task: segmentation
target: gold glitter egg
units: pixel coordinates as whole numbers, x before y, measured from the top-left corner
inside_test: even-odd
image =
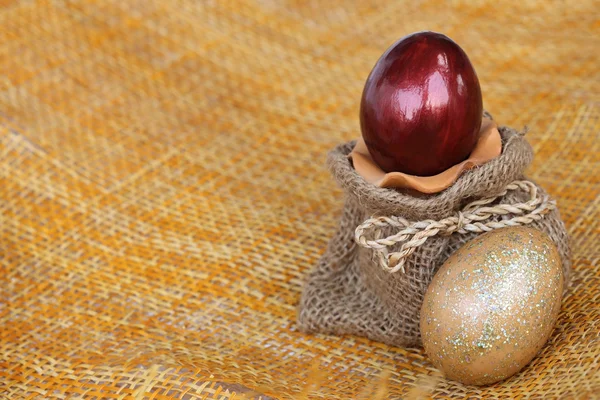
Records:
[[[535,229],[524,227],[511,227],[500,229],[483,234],[468,242],[451,256],[436,273],[426,293],[421,311],[420,327],[424,349],[434,365],[445,373],[447,378],[471,385],[486,385],[508,378],[520,370],[533,359],[547,341],[555,325],[560,308],[563,288],[563,276],[560,258],[556,247],[547,235]]]

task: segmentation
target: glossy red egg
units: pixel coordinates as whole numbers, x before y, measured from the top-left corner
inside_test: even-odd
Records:
[[[481,89],[476,73],[467,55],[456,43],[446,36],[435,32],[419,32],[403,38],[390,47],[376,63],[366,82],[361,100],[360,117],[362,134],[373,160],[386,172],[396,171],[419,176],[429,176],[437,174],[465,160],[474,148],[478,138],[483,110]]]

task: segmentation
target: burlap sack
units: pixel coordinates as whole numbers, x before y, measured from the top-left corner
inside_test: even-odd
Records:
[[[474,200],[500,195],[511,182],[522,179],[525,168],[531,163],[533,156],[532,148],[521,133],[506,127],[500,127],[503,149],[501,156],[479,167],[465,173],[450,187],[437,195],[421,196],[405,194],[395,190],[379,188],[367,183],[353,168],[347,157],[355,143],[351,142],[336,147],[328,156],[328,165],[335,179],[345,192],[345,204],[339,227],[315,269],[309,275],[304,288],[298,312],[298,324],[301,331],[365,336],[371,339],[398,346],[411,346],[420,344],[419,313],[426,289],[436,271],[453,252],[479,233],[456,233],[431,237],[405,260],[404,270],[391,273],[380,266],[376,261],[372,249],[361,247],[355,241],[355,229],[371,216],[400,216],[411,221],[440,220],[456,214],[467,204]],[[528,224],[547,233],[556,244],[561,255],[566,285],[569,280],[571,266],[568,236],[557,209],[553,209],[539,220]],[[527,201],[528,194],[519,190],[512,190],[498,198],[493,204],[513,204]],[[380,229],[384,237],[395,233],[398,228],[389,227]],[[510,215],[491,217],[487,222],[510,219]],[[399,251],[397,244],[389,251]],[[538,194],[545,195],[544,191],[538,187]]]

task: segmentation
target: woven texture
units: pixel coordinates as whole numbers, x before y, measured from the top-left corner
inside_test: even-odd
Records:
[[[394,190],[379,188],[366,182],[352,167],[348,157],[355,143],[339,145],[329,154],[328,163],[336,181],[344,188],[346,200],[338,231],[328,245],[327,250],[308,277],[299,306],[298,325],[302,331],[341,334],[355,334],[396,346],[417,346],[421,344],[420,330],[420,311],[427,288],[435,273],[454,251],[479,234],[474,232],[458,233],[431,237],[407,258],[404,269],[391,273],[380,265],[372,249],[359,246],[355,239],[355,229],[364,220],[374,214],[380,216],[397,216],[419,220],[434,218],[446,218],[465,208],[467,202],[500,195],[508,184],[523,176],[524,170],[532,162],[532,149],[524,137],[512,128],[500,127],[504,152],[495,159],[479,167],[466,172],[448,189],[438,194],[425,197],[400,193]],[[571,271],[571,253],[568,236],[558,211],[554,209],[538,220],[527,225],[547,233],[559,250],[562,262],[565,287],[568,288]],[[498,197],[494,204],[515,204],[525,202],[529,194],[522,190],[515,190]],[[400,230],[390,225],[379,229],[375,236],[387,238]],[[496,222],[506,219],[499,215],[490,217],[490,221]],[[388,248],[392,252],[399,251],[400,245],[396,244]]]
[[[255,391],[277,399],[391,399],[424,396],[439,398],[523,397],[529,395],[570,398],[600,394],[600,174],[600,82],[599,69],[600,27],[597,1],[387,1],[101,0],[1,0],[0,13],[0,398],[192,398],[225,399],[251,397]],[[316,264],[334,233],[343,209],[343,195],[324,166],[327,151],[359,136],[358,111],[362,86],[374,62],[387,47],[404,34],[423,29],[439,30],[456,40],[469,55],[482,84],[485,106],[499,123],[521,129],[525,124],[536,157],[526,174],[555,197],[573,243],[572,284],[548,346],[524,371],[507,381],[487,388],[472,388],[442,379],[421,350],[393,347],[354,336],[340,337],[300,333],[295,322],[304,275]]]

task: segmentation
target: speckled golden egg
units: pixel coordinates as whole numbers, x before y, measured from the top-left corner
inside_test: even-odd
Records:
[[[495,230],[479,236],[465,244],[446,261],[434,277],[426,293],[421,312],[420,328],[424,347],[433,364],[444,372],[446,377],[466,384],[485,385],[505,379],[522,369],[540,350],[549,338],[559,313],[563,288],[563,278],[560,258],[556,247],[547,235],[535,229],[523,227],[513,227]]]

